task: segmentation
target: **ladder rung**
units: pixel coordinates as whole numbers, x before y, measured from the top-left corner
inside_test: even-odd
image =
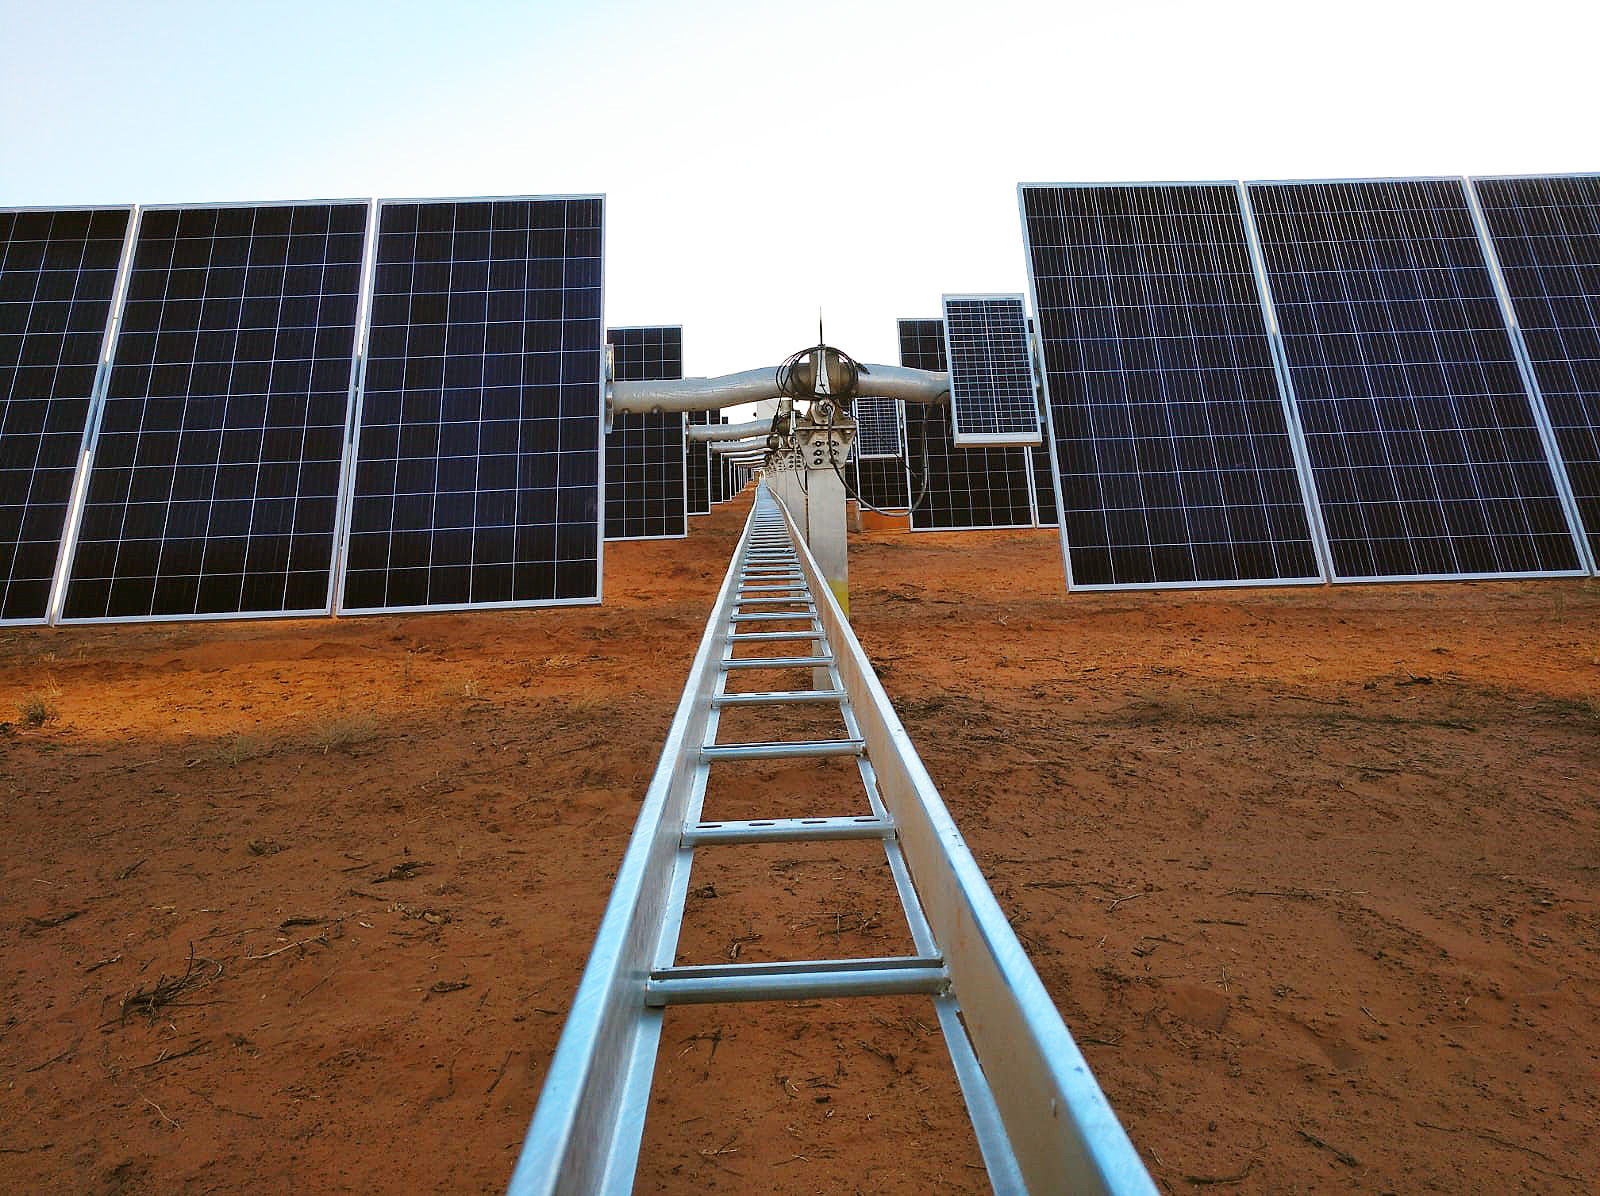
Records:
[[[803,610],[799,610],[787,612],[760,612],[740,613],[736,612],[730,615],[730,621],[737,622],[775,620],[794,620],[807,619],[815,613],[814,606]]]
[[[765,658],[740,658],[734,659],[724,658],[720,665],[725,669],[811,667],[816,668],[832,665],[834,658],[830,655],[808,656]]]
[[[724,760],[751,760],[861,756],[865,750],[865,741],[860,739],[755,742],[703,746],[701,750],[701,759],[705,761]]]
[[[788,842],[807,840],[837,840],[878,839],[892,837],[895,830],[893,823],[873,816],[855,817],[797,818],[704,822],[685,828],[680,839],[683,846],[747,843]]]
[[[739,586],[739,593],[772,592],[809,593],[809,588],[803,583],[782,583],[774,584],[759,583],[755,584],[747,584]]]
[[[847,696],[843,690],[796,690],[784,691],[737,693],[727,693],[713,696],[712,706],[779,704],[799,704],[841,701]]]
[[[652,972],[646,986],[645,1003],[650,1006],[741,1001],[942,993],[950,982],[941,956],[927,957],[888,957],[783,963],[673,967]]]
[[[741,607],[749,605],[775,605],[782,604],[793,605],[809,603],[809,590],[794,597],[766,597],[736,598],[735,605]]]
[[[734,633],[728,636],[729,641],[772,641],[814,639],[823,639],[825,634],[820,631],[810,630],[794,630],[792,631],[760,632]]]

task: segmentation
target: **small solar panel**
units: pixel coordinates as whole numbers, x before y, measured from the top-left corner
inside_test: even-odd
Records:
[[[1236,184],[1162,185],[1024,185],[1021,196],[1060,484],[1068,583],[1073,588],[1113,588],[1321,581],[1322,576]]]
[[[911,512],[910,519],[913,530],[967,530],[1032,527],[1035,523],[1032,499],[1033,485],[1026,448],[993,446],[965,449],[954,444],[948,409],[909,402],[904,405],[907,483]],[[901,319],[898,324],[901,365],[940,372],[946,369],[946,347],[942,320]]]
[[[854,443],[857,457],[864,459],[899,458],[903,453],[903,447],[899,401],[878,396],[863,396],[853,402],[852,413],[858,426]]]
[[[45,621],[82,451],[131,212],[125,208],[0,211],[0,624],[37,623]]]
[[[685,423],[683,413],[617,413],[606,439],[605,538],[612,539],[679,538],[687,533]],[[614,378],[623,382],[682,378],[682,328],[659,326],[608,329],[607,338],[614,354]]]
[[[1591,559],[1600,559],[1600,175],[1580,175],[1477,179],[1473,182],[1490,234],[1524,345],[1589,544]]]
[[[1310,183],[1260,183],[1247,186],[1337,581],[1574,574],[1584,571],[1460,179],[1413,179]]]
[[[1035,445],[1040,443],[1040,425],[1023,300],[1020,295],[954,296],[943,297],[946,351],[949,368],[953,440],[958,447],[986,445]]]
[[[582,196],[453,201],[386,201],[379,206],[377,254],[341,610],[347,612],[534,605],[597,601],[600,593],[603,366],[602,281],[602,197]]]
[[[94,435],[92,465],[62,613],[63,622],[327,613],[354,362],[357,315],[369,204],[315,203],[152,207],[141,211],[105,396]]]
[[[705,515],[710,513],[710,461],[711,451],[708,443],[690,441],[687,448],[687,507],[689,515]],[[703,411],[688,412],[688,423],[692,426],[709,424],[714,418],[714,413]]]

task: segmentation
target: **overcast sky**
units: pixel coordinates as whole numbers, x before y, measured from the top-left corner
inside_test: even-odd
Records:
[[[864,361],[896,361],[895,318],[938,315],[941,293],[1026,290],[1015,186],[1020,181],[1282,178],[1600,170],[1592,3],[1476,3],[1109,0],[1095,5],[1021,0],[744,2],[295,0],[120,3],[0,0],[0,205],[606,193],[608,324],[683,324],[686,373],[715,374],[770,364],[813,341],[820,306],[829,340]]]

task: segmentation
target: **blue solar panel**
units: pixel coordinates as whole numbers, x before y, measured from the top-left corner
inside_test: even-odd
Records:
[[[1540,390],[1593,559],[1600,558],[1600,175],[1581,175],[1479,179],[1473,180],[1537,386]]]
[[[75,479],[81,456],[132,209],[0,210],[0,623],[39,623],[46,618]]]
[[[961,447],[988,445],[1034,445],[1040,442],[1039,417],[1023,302],[1021,295],[947,296],[943,298],[946,355],[949,365],[951,423],[954,443]]]
[[[380,205],[376,265],[341,611],[351,612],[595,602],[600,594],[603,366],[601,197],[535,197],[475,201],[385,202]]]
[[[1377,580],[1570,574],[1584,571],[1460,180],[1410,180],[1250,184],[1248,190],[1337,580]]]
[[[1024,186],[1021,195],[1059,471],[1069,583],[1074,589],[1321,581],[1321,572],[1235,185],[1163,185]]]
[[[687,533],[685,419],[682,413],[618,413],[606,438],[605,534],[607,539],[678,538]],[[682,328],[657,326],[608,329],[607,339],[613,350],[613,377],[623,382],[682,378]]]
[[[62,611],[63,622],[327,613],[355,356],[357,315],[369,204],[355,202],[145,208],[142,213],[93,447],[92,467]]]

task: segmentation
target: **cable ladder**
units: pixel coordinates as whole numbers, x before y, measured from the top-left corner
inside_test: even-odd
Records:
[[[1154,1194],[1155,1188],[1082,1059],[927,777],[842,613],[785,511],[763,483],[704,636],[616,883],[509,1188],[513,1196],[631,1191],[665,1007],[677,1004],[923,994],[932,998],[993,1189],[1000,1194],[1050,1191]],[[914,955],[684,966],[673,962],[697,846],[880,839],[906,917]],[[871,813],[866,815],[706,821],[701,817],[711,768],[750,760],[854,758]],[[720,715],[725,708],[800,704],[837,707],[845,739],[717,743]],[[730,693],[730,676],[749,670],[810,670],[810,689]],[[767,645],[804,644],[798,656]]]

